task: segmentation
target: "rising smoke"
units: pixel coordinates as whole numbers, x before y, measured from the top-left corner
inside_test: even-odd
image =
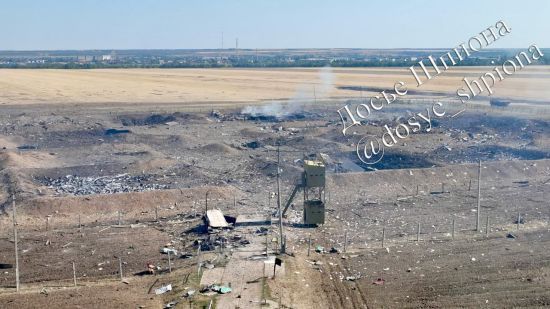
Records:
[[[270,103],[259,106],[247,106],[242,111],[243,114],[248,114],[254,116],[271,116],[279,118],[283,118],[287,116],[300,113],[304,111],[305,103],[310,102],[315,99],[320,99],[327,98],[333,88],[334,80],[334,75],[330,66],[325,66],[319,70],[318,81],[316,81],[312,84],[300,84],[297,88],[295,94],[287,101],[271,101]]]

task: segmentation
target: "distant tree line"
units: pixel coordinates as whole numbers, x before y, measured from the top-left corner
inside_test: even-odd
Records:
[[[58,59],[53,58],[43,62],[29,61],[23,61],[17,58],[10,59],[0,58],[0,68],[43,69],[89,69],[112,68],[263,68],[304,67],[322,67],[326,66],[341,67],[410,67],[428,55],[424,51],[421,57],[414,57],[409,55],[396,57],[376,56],[366,59],[360,55],[351,55],[343,59],[326,57],[319,59],[313,54],[290,57],[286,56],[261,56],[247,55],[239,56],[235,55],[223,57],[209,57],[191,56],[187,57],[163,56],[146,57],[146,56],[121,58],[114,61],[97,61],[83,62],[66,57]],[[493,53],[488,56],[466,58],[456,66],[493,66],[501,64],[515,55],[511,50],[506,52]],[[540,59],[534,64],[545,65],[550,65],[550,49],[542,50],[549,55]]]

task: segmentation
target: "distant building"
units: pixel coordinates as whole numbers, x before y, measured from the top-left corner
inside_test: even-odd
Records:
[[[105,55],[98,55],[94,56],[90,55],[86,55],[78,56],[78,62],[82,63],[93,62],[98,62],[113,61],[115,57],[111,54],[107,54]]]
[[[34,64],[44,64],[46,61],[43,59],[36,59],[34,60],[28,60],[27,63]]]
[[[78,62],[84,63],[94,61],[94,56],[88,55],[84,55],[82,56],[78,56]]]

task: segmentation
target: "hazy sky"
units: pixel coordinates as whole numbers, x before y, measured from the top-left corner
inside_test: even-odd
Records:
[[[526,48],[534,42],[541,47],[550,47],[550,1],[468,0],[446,1],[424,0],[379,1],[359,0],[355,1],[245,0],[142,0],[2,0],[0,7],[0,50],[73,49],[132,49],[221,48],[221,32],[224,32],[225,47],[235,47],[235,38],[239,37],[239,48],[321,48],[325,47],[356,48],[425,48],[454,47],[502,18],[512,29],[511,33],[492,46]]]

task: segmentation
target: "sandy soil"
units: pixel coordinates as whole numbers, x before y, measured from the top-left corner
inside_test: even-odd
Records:
[[[170,103],[247,102],[280,99],[304,99],[334,97],[358,97],[359,93],[355,91],[338,89],[347,86],[380,87],[384,89],[393,89],[394,82],[403,81],[408,84],[410,89],[444,92],[454,96],[457,89],[464,86],[462,81],[463,77],[476,78],[493,69],[492,67],[453,67],[440,76],[417,88],[412,75],[406,68],[336,68],[331,70],[294,68],[284,69],[109,69],[87,70],[0,70],[0,104],[57,103],[87,103],[110,102],[134,104],[139,103]],[[547,99],[550,95],[550,68],[542,66],[530,66],[494,86],[495,95],[527,99]],[[370,91],[366,91],[362,94],[367,95]]]

